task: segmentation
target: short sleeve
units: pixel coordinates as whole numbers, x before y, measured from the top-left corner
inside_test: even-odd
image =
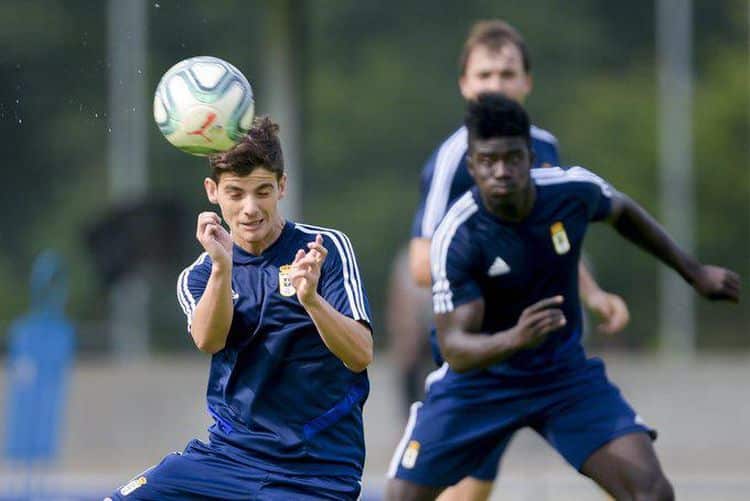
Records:
[[[615,192],[614,188],[603,179],[590,171],[582,167],[577,166],[571,168],[566,171],[566,175],[573,181],[580,181],[586,183],[582,195],[587,208],[588,217],[590,221],[600,221],[605,219],[611,214],[612,208],[612,197]]]
[[[355,320],[371,324],[371,318],[369,302],[362,281],[360,272],[354,251],[349,238],[342,232],[321,228],[319,232],[324,238],[324,245],[328,252],[327,257],[324,263],[319,286],[319,293],[331,306],[339,312]]]
[[[475,255],[475,248],[472,244],[470,236],[466,227],[461,225],[461,218],[468,218],[473,212],[469,209],[463,212],[457,212],[452,209],[438,228],[431,243],[431,261],[433,285],[433,309],[435,314],[443,314],[452,311],[457,307],[481,297],[481,290],[475,278],[474,269],[478,261]],[[457,206],[465,199],[460,199]]]
[[[420,203],[412,225],[412,238],[432,238],[438,225],[445,215],[452,201],[451,195],[459,195],[470,186],[456,192],[456,175],[466,157],[468,132],[465,127],[461,127],[452,135],[435,151],[426,164],[423,170],[421,182]]]
[[[211,272],[212,265],[210,257],[204,252],[189,266],[180,273],[177,283],[177,295],[179,303],[183,311],[187,318],[187,327],[189,332],[191,327],[192,319],[196,306],[203,294]]]
[[[560,166],[559,145],[557,138],[549,132],[536,126],[531,127],[532,146],[535,156],[533,168],[539,168]]]

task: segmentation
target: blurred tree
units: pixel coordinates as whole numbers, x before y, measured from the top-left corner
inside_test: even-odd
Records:
[[[589,167],[654,211],[658,210],[656,178],[656,90],[654,62],[653,1],[643,0],[621,3],[575,0],[425,2],[386,0],[377,3],[306,0],[302,181],[303,219],[340,228],[351,236],[380,327],[388,269],[399,245],[407,239],[418,194],[418,172],[433,148],[461,122],[462,106],[456,86],[458,53],[467,29],[476,18],[505,17],[523,32],[532,50],[535,88],[528,105],[534,122],[554,132],[560,140],[564,162]],[[104,348],[99,328],[105,309],[97,292],[97,275],[83,242],[83,229],[106,213],[106,96],[107,80],[105,3],[77,0],[34,2],[7,0],[0,4],[0,128],[5,162],[0,214],[0,326],[26,308],[17,290],[37,250],[52,246],[66,255],[71,267],[71,314],[81,326],[80,347]],[[722,3],[696,3],[696,133],[695,144],[698,208],[697,244],[702,258],[749,272],[747,260],[750,223],[748,156],[748,99],[746,1],[728,0]],[[264,2],[163,0],[149,2],[149,63],[142,76],[153,89],[163,72],[178,60],[200,54],[220,56],[236,64],[255,86],[259,114],[266,111],[262,81]],[[633,326],[612,340],[594,336],[594,344],[648,347],[654,342],[656,305],[655,263],[608,231],[595,229],[587,246],[602,284],[625,294],[633,310]],[[192,228],[196,212],[208,209],[201,182],[208,171],[206,160],[185,155],[168,145],[154,127],[150,140],[150,182],[154,197],[180,199],[188,213],[175,225]],[[155,336],[157,349],[191,349],[174,295],[174,282],[186,263],[175,257],[170,268],[153,269]],[[699,303],[699,341],[702,346],[750,346],[746,335],[750,318],[742,309]],[[186,256],[198,255],[201,247],[186,236]]]

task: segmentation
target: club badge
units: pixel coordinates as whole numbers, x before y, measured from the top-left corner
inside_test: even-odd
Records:
[[[555,250],[558,255],[566,254],[571,248],[569,240],[562,222],[559,221],[550,226],[550,231],[552,240]]]
[[[284,265],[279,268],[279,289],[282,296],[288,297],[292,296],[297,292],[292,284],[290,276],[291,269],[291,265]]]
[[[415,440],[411,440],[408,445],[402,457],[401,466],[407,469],[410,469],[414,467],[418,456],[420,447],[420,443]]]

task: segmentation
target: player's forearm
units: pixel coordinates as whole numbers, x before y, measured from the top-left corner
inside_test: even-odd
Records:
[[[490,335],[463,332],[458,330],[448,333],[444,336],[439,334],[439,341],[441,352],[453,371],[458,372],[465,372],[470,370],[484,368],[501,362],[509,358],[519,351],[518,347],[512,334],[511,330],[503,331]]]
[[[343,362],[345,366],[354,372],[360,372],[366,369],[373,360],[373,342],[370,330],[359,322],[338,312],[323,298],[317,295],[316,300],[304,306],[311,318],[327,348],[338,358]]]
[[[689,283],[693,284],[695,274],[700,267],[700,263],[694,258],[683,251],[666,232],[662,226],[641,207],[629,198],[621,195],[623,197],[621,210],[613,225],[621,235],[656,257],[676,271]]]
[[[431,287],[430,252],[430,239],[422,238],[413,238],[410,243],[409,252],[409,263],[410,273],[414,281],[418,286],[427,288]]]
[[[231,325],[233,314],[233,305],[231,289],[231,268],[227,270],[214,266],[204,292],[195,310],[191,326],[191,334],[197,347],[202,351],[213,354],[224,348]]]
[[[602,291],[598,284],[591,273],[586,266],[583,259],[581,259],[578,266],[579,274],[579,291],[581,299],[588,305],[589,303],[589,298]]]

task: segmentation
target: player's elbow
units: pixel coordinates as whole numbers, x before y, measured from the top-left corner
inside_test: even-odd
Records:
[[[212,339],[207,336],[197,336],[193,333],[193,339],[196,346],[201,352],[207,353],[212,355],[224,349],[225,345],[225,340]]]
[[[466,372],[470,370],[475,368],[466,358],[459,355],[451,354],[452,355],[445,354],[444,356],[445,360],[448,364],[453,372],[460,373]]]
[[[461,349],[450,342],[445,342],[441,347],[441,351],[444,359],[455,373],[462,373],[475,368],[471,362],[471,361]]]
[[[370,342],[355,354],[347,361],[346,366],[353,372],[358,373],[364,371],[373,362],[374,355],[372,343]]]
[[[359,373],[367,369],[373,360],[373,355],[371,351],[370,353],[366,353],[361,356],[349,361],[346,365],[352,372]]]

